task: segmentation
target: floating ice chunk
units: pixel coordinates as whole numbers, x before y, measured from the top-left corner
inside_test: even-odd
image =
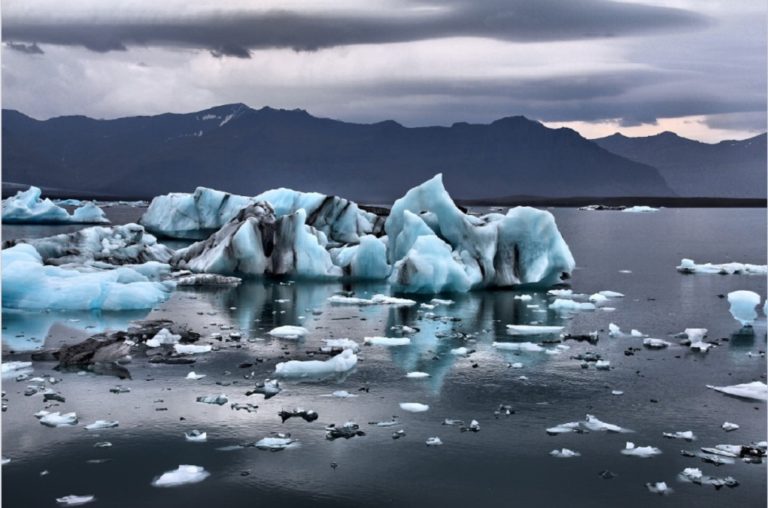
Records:
[[[583,296],[585,295],[574,294],[572,289],[554,289],[546,291],[548,295],[555,296],[559,298],[570,299],[579,296]]]
[[[303,337],[310,332],[304,327],[288,325],[277,327],[268,332],[271,336],[280,338],[289,339],[298,339]]]
[[[620,327],[613,323],[609,323],[608,327],[609,329],[609,336],[614,337],[620,336],[622,333]]]
[[[711,485],[718,489],[722,488],[724,486],[731,488],[738,486],[740,483],[731,477],[719,478],[703,475],[700,469],[696,468],[685,468],[677,477],[682,481],[689,482],[700,485]]]
[[[516,325],[508,324],[506,327],[507,333],[511,335],[543,335],[560,333],[564,327],[562,326],[553,326],[531,325]]]
[[[344,390],[338,390],[333,392],[328,396],[338,398],[352,398],[357,397],[357,395],[349,393],[348,391]]]
[[[599,305],[607,301],[608,299],[609,298],[599,293],[596,293],[589,296],[588,300],[596,305]]]
[[[298,442],[295,440],[288,437],[265,437],[255,443],[255,447],[262,450],[278,451],[290,448],[294,448],[298,446]]]
[[[413,402],[408,402],[404,403],[400,403],[399,405],[402,410],[415,413],[424,412],[429,410],[429,406],[425,404]]]
[[[86,504],[91,502],[96,499],[94,495],[87,495],[83,496],[77,495],[68,495],[56,499],[57,503],[63,506],[78,506]]]
[[[540,352],[545,351],[545,348],[537,344],[530,342],[511,343],[505,342],[493,342],[493,347],[503,350],[515,351],[532,352]]]
[[[11,461],[11,459],[10,458],[2,457],[0,460],[0,464],[2,465],[6,465],[10,463]]]
[[[761,298],[758,294],[751,291],[741,290],[728,293],[728,301],[730,304],[730,312],[732,316],[744,326],[750,326],[757,317],[756,307],[760,304]]]
[[[546,429],[547,434],[551,435],[555,435],[568,433],[579,432],[580,422],[577,421],[573,422],[569,422],[557,425]]]
[[[145,342],[148,347],[158,347],[162,345],[170,345],[177,344],[181,338],[181,335],[173,334],[166,328],[162,328],[155,336]]]
[[[630,336],[635,337],[643,337],[644,335],[643,333],[636,329],[631,329],[630,334]]]
[[[411,344],[411,339],[407,337],[365,337],[363,342],[367,345],[390,346],[403,346]]]
[[[691,259],[683,258],[681,263],[677,268],[678,272],[690,274],[694,273],[717,274],[728,275],[737,274],[760,275],[764,275],[768,274],[768,265],[756,265],[752,264],[735,262],[719,264],[705,263],[707,264],[697,264]]]
[[[75,210],[71,216],[65,209],[55,204],[49,199],[41,199],[41,189],[31,186],[28,190],[17,192],[17,194],[2,201],[2,222],[8,224],[45,224],[68,223],[110,223],[103,212],[94,202],[89,202]]]
[[[321,349],[326,350],[330,350],[334,348],[349,349],[356,353],[360,350],[360,345],[356,341],[346,338],[340,338],[338,339],[323,339],[325,346]]]
[[[661,339],[653,338],[647,338],[642,341],[644,346],[650,349],[662,349],[667,347],[671,345],[671,343],[667,341]]]
[[[434,298],[430,300],[430,303],[437,306],[438,305],[442,305],[449,306],[454,304],[455,303],[453,300],[447,299],[442,299]]]
[[[196,429],[189,432],[185,432],[185,440],[189,442],[203,442],[207,441],[207,433],[200,431]]]
[[[360,305],[384,305],[407,306],[417,305],[415,300],[393,297],[381,294],[376,294],[371,299],[367,299],[338,295],[334,295],[328,298],[328,302],[335,304]]]
[[[611,393],[612,395],[619,396],[624,394],[624,392],[620,390],[612,390]]]
[[[41,424],[50,427],[59,427],[74,426],[79,422],[75,412],[65,413],[56,412],[50,413],[46,412],[39,420]]]
[[[155,487],[172,487],[200,482],[206,479],[210,474],[203,467],[191,465],[181,465],[175,470],[166,472],[152,481],[151,485]]]
[[[625,455],[638,457],[643,458],[648,458],[662,453],[660,449],[650,446],[642,446],[638,447],[632,442],[626,442],[625,448],[620,452]]]
[[[421,379],[430,377],[430,373],[422,372],[415,371],[413,372],[408,372],[406,375],[407,378],[414,379]]]
[[[699,342],[703,341],[703,340],[706,335],[708,331],[706,328],[688,328],[683,332],[689,340],[693,343]]]
[[[442,440],[438,437],[434,436],[436,437],[429,437],[426,441],[426,445],[429,446],[439,446],[443,445],[443,444]]]
[[[646,213],[655,212],[659,210],[659,208],[652,207],[643,205],[636,205],[634,206],[628,207],[621,210],[622,212],[633,213]]]
[[[597,293],[599,294],[606,297],[607,298],[620,298],[625,296],[624,294],[619,292],[608,290],[602,290]]]
[[[218,405],[222,405],[226,404],[229,400],[227,396],[223,394],[218,395],[198,396],[195,401],[202,403]]]
[[[592,431],[603,431],[619,433],[625,433],[632,432],[631,430],[623,428],[617,425],[604,422],[600,420],[593,415],[587,414],[586,416],[586,420],[583,424],[586,428]]]
[[[462,347],[451,349],[450,352],[452,355],[461,356],[465,356],[470,352],[467,348],[462,346]]]
[[[553,303],[549,304],[549,308],[561,312],[591,311],[596,309],[595,304],[590,302],[579,302],[567,299],[556,298]]]
[[[111,428],[115,428],[119,426],[119,421],[99,420],[94,421],[96,422],[86,425],[85,428],[87,430],[102,430]]]
[[[739,425],[731,422],[726,421],[722,424],[721,428],[725,430],[727,432],[733,431],[739,429],[740,427]]]
[[[578,457],[581,455],[580,453],[566,448],[563,448],[559,450],[556,449],[551,451],[550,455],[557,458],[569,458]]]
[[[606,360],[598,360],[595,365],[595,368],[599,370],[609,370],[610,368],[610,361]]]
[[[289,378],[317,377],[346,372],[354,368],[357,363],[358,357],[349,349],[345,349],[339,354],[325,361],[314,360],[304,361],[290,360],[292,361],[278,363],[275,367],[275,372],[277,376]]]
[[[663,437],[671,439],[682,439],[688,441],[692,441],[696,440],[696,436],[694,435],[692,431],[677,431],[672,433],[666,433],[668,432],[663,433]]]
[[[650,482],[646,484],[647,489],[652,493],[662,495],[668,495],[674,492],[673,489],[669,488],[665,482],[656,482],[650,483]]]
[[[768,399],[768,384],[758,381],[729,386],[720,386],[706,385],[708,388],[730,395],[742,398],[767,401]]]
[[[192,371],[190,372],[189,372],[185,378],[185,379],[194,380],[198,380],[203,378],[207,376],[203,374],[197,374],[193,371]]]
[[[174,351],[179,354],[196,354],[207,353],[212,350],[212,346],[210,345],[181,344],[174,344]]]

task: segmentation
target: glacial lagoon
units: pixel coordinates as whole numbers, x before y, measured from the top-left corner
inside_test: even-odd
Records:
[[[15,372],[2,380],[8,409],[3,414],[3,499],[4,506],[55,506],[57,496],[94,495],[93,506],[126,507],[208,506],[216,503],[231,506],[463,506],[474,503],[532,506],[765,506],[767,465],[740,461],[719,466],[680,453],[723,444],[747,444],[766,439],[766,402],[733,398],[706,388],[765,379],[766,324],[762,312],[752,330],[743,330],[730,314],[724,295],[742,288],[766,296],[766,277],[753,275],[681,274],[674,269],[681,261],[765,263],[766,222],[765,209],[666,209],[644,214],[552,208],[557,224],[576,261],[570,289],[589,295],[605,289],[624,293],[594,310],[565,314],[547,308],[555,298],[542,289],[488,290],[438,296],[454,303],[430,308],[433,296],[412,296],[417,306],[335,305],[327,300],[340,292],[366,298],[389,291],[386,285],[247,280],[238,287],[177,289],[170,299],[149,312],[111,313],[49,313],[3,312],[4,362],[24,355],[11,352],[80,340],[97,331],[120,328],[137,319],[170,319],[201,334],[215,348],[191,365],[152,364],[137,355],[126,367],[131,378],[53,371],[54,363],[35,363],[32,376],[51,376],[60,381],[50,386],[67,400],[43,404],[41,395],[24,396],[29,380],[15,381]],[[282,391],[270,399],[244,393],[274,374],[277,362],[328,358],[317,352],[327,338],[349,338],[361,344],[356,368],[328,379],[281,380]],[[511,351],[492,346],[494,342],[540,342],[544,337],[515,337],[507,334],[507,324],[553,325],[574,336],[598,332],[598,343],[571,340],[542,346],[547,351]],[[629,433],[584,432],[548,436],[546,429],[566,422],[583,421],[588,414],[633,431]],[[211,475],[198,483],[163,489],[151,484],[162,474],[185,464],[200,466]],[[681,345],[674,335],[688,328],[708,328],[707,338],[719,344],[704,355]],[[79,226],[3,226],[3,239],[50,236]],[[677,480],[684,468],[697,468],[710,477],[734,477],[739,486],[717,488]],[[77,412],[79,425],[49,429],[32,416],[48,405],[50,411]],[[275,433],[289,433],[296,446],[273,453],[249,445]],[[326,440],[326,426],[354,421],[366,435]],[[280,325],[303,325],[309,333],[300,340],[270,338],[268,331]],[[104,209],[115,225],[137,220],[143,209],[115,207]],[[645,459],[621,454],[627,442],[660,448],[662,454]],[[408,336],[412,343],[401,346],[362,345],[364,336]],[[317,411],[318,420],[289,419],[283,424],[277,412],[298,408]],[[630,337],[631,330],[672,343],[660,351],[643,347],[643,337]],[[606,371],[580,360],[591,351],[611,363]],[[117,428],[87,431],[82,426],[98,420],[119,420]],[[674,492],[666,497],[649,492],[645,484],[664,481]],[[225,394],[229,402],[220,406],[195,402],[198,397]],[[479,422],[478,433],[445,423],[446,419]],[[691,430],[696,441],[663,438],[663,433]],[[206,442],[187,442],[184,434],[195,429],[208,433]],[[402,411],[401,402],[429,405],[425,412]],[[549,452],[565,448],[581,454],[559,459]],[[609,337],[608,323],[617,324],[627,334]],[[230,403],[256,404],[256,411],[232,409]],[[397,417],[397,426],[370,425]],[[429,437],[440,437],[442,446],[426,446]],[[727,421],[740,426],[728,433],[721,426]],[[406,378],[408,372],[425,372],[429,377]],[[131,389],[125,393],[110,393],[117,385]],[[465,346],[471,355],[451,353]],[[191,370],[205,378],[186,379]]]

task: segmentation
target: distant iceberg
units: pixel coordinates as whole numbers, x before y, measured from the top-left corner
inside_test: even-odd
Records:
[[[88,202],[74,210],[72,215],[65,209],[57,205],[47,198],[41,200],[41,189],[31,186],[28,190],[16,192],[17,194],[2,201],[2,221],[7,224],[55,224],[59,223],[106,224],[110,222],[102,210],[92,202]]]
[[[684,258],[676,268],[679,272],[687,274],[699,273],[728,275],[737,274],[760,275],[764,275],[768,274],[768,265],[759,265],[744,263],[734,262],[719,264],[708,263],[704,264],[696,264],[692,259]]]

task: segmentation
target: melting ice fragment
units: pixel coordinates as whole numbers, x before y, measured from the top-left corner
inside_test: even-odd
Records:
[[[271,336],[280,338],[289,339],[298,339],[303,337],[310,332],[304,327],[288,325],[277,327],[268,332]]]
[[[593,415],[587,414],[586,417],[586,421],[582,423],[586,428],[592,431],[603,431],[621,433],[625,433],[632,432],[631,430],[623,428],[617,425],[604,422],[600,420]]]
[[[278,451],[298,446],[298,442],[295,440],[290,438],[290,435],[280,434],[274,437],[265,437],[255,443],[255,447],[262,450]]]
[[[179,354],[200,354],[209,352],[213,349],[211,345],[180,344],[174,344],[174,351]]]
[[[735,431],[736,430],[740,428],[741,427],[737,424],[730,422],[725,421],[722,425],[721,428],[727,432]]]
[[[367,345],[390,346],[403,346],[411,344],[411,339],[407,337],[399,337],[401,338],[393,337],[365,337],[363,342]]]
[[[413,402],[407,402],[405,403],[400,403],[399,405],[402,410],[409,412],[415,413],[424,412],[429,410],[429,406],[425,404]]]
[[[178,343],[181,338],[181,335],[174,334],[170,332],[167,328],[162,328],[155,336],[145,342],[146,346],[154,348],[163,345],[173,345]]]
[[[625,448],[620,452],[625,455],[638,457],[643,458],[648,458],[662,453],[660,449],[652,446],[637,446],[632,442],[626,442]]]
[[[203,378],[207,376],[203,374],[197,374],[193,371],[192,371],[190,372],[189,372],[185,378],[185,379],[194,380],[198,380]]]
[[[581,311],[592,311],[596,309],[595,304],[590,302],[579,302],[567,299],[556,298],[553,303],[549,304],[549,308],[559,312],[567,313]]]
[[[766,401],[768,400],[768,384],[758,381],[728,386],[720,386],[706,385],[708,388],[730,395],[742,398]]]
[[[185,432],[185,440],[189,442],[205,442],[207,439],[207,432],[202,432],[196,429],[189,432]]]
[[[358,357],[349,349],[345,349],[339,354],[325,361],[314,360],[304,361],[290,360],[292,361],[278,363],[275,367],[275,374],[280,377],[293,378],[312,377],[325,376],[338,373],[342,373],[352,369],[357,363]]]
[[[64,506],[78,506],[86,504],[91,502],[95,500],[95,496],[91,495],[80,496],[78,495],[68,495],[56,499],[58,504]]]
[[[65,413],[55,412],[51,413],[45,412],[40,413],[45,413],[39,420],[41,424],[50,427],[59,427],[74,426],[79,422],[75,412]]]
[[[338,339],[323,339],[325,346],[320,349],[323,351],[330,351],[336,348],[344,350],[345,349],[349,349],[356,353],[360,350],[360,345],[356,341],[346,338],[340,338]]]
[[[664,432],[663,437],[671,439],[680,439],[685,440],[690,442],[691,441],[696,440],[696,436],[694,435],[692,431],[678,431],[670,433]]]
[[[741,290],[728,293],[728,301],[730,305],[730,312],[734,319],[740,322],[742,326],[750,326],[757,317],[756,307],[760,304],[761,298],[757,293],[751,291]]]
[[[434,436],[435,437],[429,437],[426,441],[426,445],[432,447],[436,446],[440,446],[443,444],[442,440],[438,437]]]
[[[580,453],[566,448],[563,448],[559,450],[556,449],[551,451],[550,455],[557,458],[569,458],[578,457],[581,455]]]
[[[522,342],[518,343],[512,342],[494,342],[493,347],[503,350],[515,351],[532,352],[540,352],[545,351],[545,348],[537,344],[530,342]]]
[[[551,435],[555,435],[576,432],[583,432],[579,427],[581,422],[575,421],[561,424],[546,429],[547,434]]]
[[[328,298],[328,302],[335,304],[359,305],[363,306],[368,305],[382,305],[405,306],[411,306],[416,305],[416,301],[409,299],[399,298],[376,293],[371,299],[367,299],[338,295],[334,295]]]
[[[621,212],[634,213],[647,213],[656,212],[660,209],[658,208],[642,205],[637,205],[629,207],[622,209]]]
[[[768,265],[756,265],[752,264],[735,262],[720,264],[714,264],[710,263],[702,264],[697,264],[691,259],[683,258],[681,263],[677,268],[678,272],[689,274],[695,273],[716,274],[728,275],[737,274],[749,274],[764,275],[768,274]]]
[[[645,484],[649,492],[661,495],[668,495],[673,493],[673,489],[669,488],[665,482],[654,482],[652,483],[650,482]]]
[[[414,379],[421,379],[430,377],[430,374],[425,372],[414,371],[412,372],[408,372],[406,375],[407,378]]]
[[[218,395],[199,396],[196,399],[197,402],[216,405],[220,406],[226,404],[229,400],[227,396],[223,394]]]
[[[193,465],[179,465],[177,469],[166,472],[152,481],[151,485],[155,487],[171,487],[200,482],[206,479],[211,474],[202,467]]]
[[[564,326],[553,326],[531,325],[516,325],[508,324],[506,327],[507,333],[511,335],[538,335],[555,334],[559,333],[563,330]]]
[[[653,338],[647,338],[642,341],[644,346],[650,349],[662,349],[667,347],[671,345],[669,342],[661,339]]]
[[[100,420],[96,420],[95,422],[87,425],[85,427],[86,430],[100,430],[118,427],[119,423],[118,421]]]

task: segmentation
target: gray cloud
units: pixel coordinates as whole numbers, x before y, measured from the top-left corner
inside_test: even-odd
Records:
[[[45,52],[35,43],[28,44],[10,41],[5,43],[4,42],[5,47],[25,54],[34,55],[41,55]]]
[[[291,48],[297,50],[309,50],[346,45],[403,42],[458,36],[474,36],[516,42],[571,40],[613,37],[704,26],[709,22],[703,15],[686,10],[601,0],[449,0],[432,6],[438,8],[419,10],[404,15],[396,8],[371,12],[347,10],[324,14],[306,13],[285,10],[253,11],[220,11],[190,15],[179,13],[173,16],[121,16],[118,10],[113,17],[96,21],[83,16],[31,18],[5,14],[2,21],[3,39],[61,45],[81,46],[97,52],[124,50],[129,46],[170,46],[209,49],[214,56],[248,57],[251,50],[269,48]],[[411,8],[424,4],[406,4]]]

